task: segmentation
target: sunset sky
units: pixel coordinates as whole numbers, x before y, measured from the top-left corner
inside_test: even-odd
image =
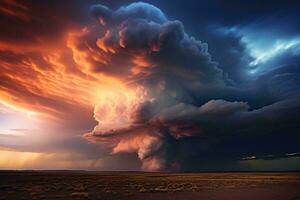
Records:
[[[292,0],[147,0],[140,2],[125,0],[74,0],[70,1],[50,0],[0,0],[0,169],[63,169],[172,171],[223,170],[300,170],[300,4]]]

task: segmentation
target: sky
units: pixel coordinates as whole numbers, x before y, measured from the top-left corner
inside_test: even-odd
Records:
[[[184,0],[146,0],[141,2],[126,0],[74,0],[70,1],[48,0],[43,1],[25,0],[1,0],[0,8],[0,169],[63,169],[145,171],[280,171],[300,169],[300,31],[300,4],[292,0]]]

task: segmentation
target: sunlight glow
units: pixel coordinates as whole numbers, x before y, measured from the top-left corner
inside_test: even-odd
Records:
[[[105,132],[116,129],[123,128],[130,124],[131,114],[134,109],[136,105],[144,101],[146,94],[143,88],[139,88],[134,89],[123,86],[118,87],[103,89],[98,91],[98,102],[95,107],[94,115],[95,119],[100,123],[95,127],[95,131]]]
[[[78,169],[97,168],[102,165],[102,159],[96,160],[87,159],[83,158],[78,160],[73,160],[73,158],[79,155],[69,153],[52,153],[34,152],[30,152],[12,151],[8,149],[0,149],[0,169],[13,169],[17,170],[28,169]]]
[[[0,128],[1,134],[15,135],[24,134],[24,133],[25,129],[26,130],[32,129],[36,129],[37,128],[39,123],[40,123],[38,113],[36,113],[36,112],[15,106],[14,106],[2,101],[1,103],[0,101],[0,109],[1,107],[0,113],[2,113],[2,117],[4,120],[0,123],[1,127]],[[19,130],[24,130],[23,132]]]

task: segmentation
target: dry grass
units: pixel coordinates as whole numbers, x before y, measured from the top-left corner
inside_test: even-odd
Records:
[[[143,194],[166,193],[170,194],[177,193],[211,191],[223,189],[257,188],[278,185],[295,185],[300,186],[300,173],[190,173],[186,174],[182,173],[147,173],[99,172],[0,172],[0,190],[1,194],[0,199],[6,200],[15,199],[62,199],[66,200],[71,199],[133,199],[138,194]]]

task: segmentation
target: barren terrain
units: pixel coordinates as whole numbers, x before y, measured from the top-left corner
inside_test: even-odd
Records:
[[[75,199],[124,200],[131,199],[154,200],[169,199],[176,200],[186,199],[223,200],[261,200],[300,200],[300,173],[154,173],[132,172],[96,172],[74,171],[0,171],[0,199],[3,200],[59,199],[68,200]]]

